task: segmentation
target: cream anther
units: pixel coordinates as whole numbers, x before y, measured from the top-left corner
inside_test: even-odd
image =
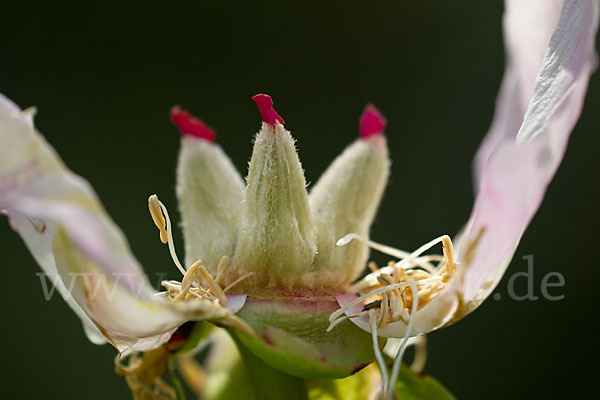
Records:
[[[221,287],[217,284],[213,278],[203,265],[198,261],[194,265],[198,264],[198,274],[206,283],[210,291],[214,296],[218,298],[221,305],[226,306],[227,304],[227,299]]]
[[[151,195],[148,200],[148,207],[153,221],[160,232],[160,239],[163,244],[166,244],[168,241],[168,234],[166,230],[166,222],[161,210],[160,203],[156,195]]]
[[[170,220],[168,212],[165,206],[160,201],[156,195],[149,196],[148,205],[153,221],[160,231],[161,243],[168,243],[169,250],[174,263],[179,270],[185,277],[186,271],[182,266],[176,254],[174,246]]]

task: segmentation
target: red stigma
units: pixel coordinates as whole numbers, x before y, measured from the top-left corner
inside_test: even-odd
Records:
[[[284,121],[279,115],[273,108],[273,102],[270,96],[265,94],[258,94],[252,97],[252,99],[257,105],[260,113],[264,121],[270,124],[274,125],[278,122],[283,125]]]
[[[368,104],[365,109],[360,119],[359,130],[361,138],[365,139],[371,136],[378,135],[382,134],[387,124],[387,121],[380,111],[371,104]]]
[[[215,140],[215,131],[200,120],[189,114],[187,111],[183,110],[178,106],[173,106],[170,111],[170,119],[179,129],[181,134],[191,136],[212,142]]]

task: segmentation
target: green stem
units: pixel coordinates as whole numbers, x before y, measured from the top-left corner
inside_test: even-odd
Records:
[[[294,400],[308,400],[308,393],[306,384],[304,379],[289,375],[268,365],[249,351],[236,337],[235,340],[254,390],[256,400],[277,400],[281,399]]]

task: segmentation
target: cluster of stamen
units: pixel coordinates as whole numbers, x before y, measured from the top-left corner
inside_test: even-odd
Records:
[[[225,273],[229,265],[229,257],[224,255],[220,260],[214,278],[204,266],[201,260],[194,262],[187,270],[183,268],[176,254],[173,243],[170,219],[166,208],[158,199],[157,195],[151,195],[148,201],[149,210],[155,224],[159,230],[161,242],[169,245],[169,249],[174,263],[183,275],[181,282],[174,280],[166,280],[161,283],[166,290],[158,294],[165,296],[173,302],[177,302],[198,299],[209,300],[223,307],[227,307],[227,299],[226,294],[233,286],[252,275],[252,272],[245,274],[225,287],[222,287]]]
[[[454,259],[454,252],[451,239],[446,235],[439,237],[424,245],[412,253],[396,249],[370,241],[355,234],[349,234],[338,241],[337,246],[343,246],[354,240],[363,241],[371,247],[384,253],[396,257],[399,261],[390,261],[385,267],[379,268],[373,261],[367,265],[372,272],[351,286],[348,292],[359,294],[358,298],[331,314],[329,330],[344,320],[372,313],[374,309],[377,313],[377,327],[380,328],[391,322],[403,321],[407,325],[413,310],[413,303],[417,303],[416,311],[422,308],[446,288],[451,277],[456,271],[456,263]],[[443,255],[421,255],[440,241],[443,246]],[[362,312],[354,315],[344,315],[348,310],[361,302],[365,304]],[[417,293],[413,294],[409,284],[412,280],[417,287]]]
[[[390,261],[387,266],[380,268],[372,262],[367,265],[372,272],[350,287],[349,292],[358,294],[357,298],[330,314],[328,332],[344,320],[368,315],[372,337],[374,354],[382,376],[382,399],[392,399],[402,360],[417,312],[430,302],[446,288],[451,278],[456,272],[457,263],[454,258],[454,249],[450,237],[446,235],[438,237],[411,253],[396,249],[373,242],[356,234],[349,234],[337,242],[337,246],[343,246],[356,239],[383,253],[395,257],[399,261]],[[378,340],[378,330],[386,325],[401,320],[406,326],[403,338],[395,358],[389,378],[387,366],[381,353]],[[443,248],[443,255],[421,255],[441,241]],[[350,309],[361,303],[365,304],[362,311],[354,315],[345,315]]]

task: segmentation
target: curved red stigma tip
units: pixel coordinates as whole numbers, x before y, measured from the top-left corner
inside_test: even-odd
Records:
[[[215,131],[200,120],[189,114],[187,111],[183,110],[178,106],[173,106],[170,111],[170,119],[179,129],[181,134],[191,136],[212,142],[215,140]]]
[[[361,116],[359,126],[359,130],[361,138],[365,139],[371,136],[378,135],[382,134],[387,124],[387,120],[376,107],[369,103]]]
[[[278,122],[283,125],[285,122],[273,108],[273,103],[272,99],[269,95],[263,94],[258,94],[252,97],[252,99],[257,105],[260,113],[264,121],[270,124],[274,125]]]

